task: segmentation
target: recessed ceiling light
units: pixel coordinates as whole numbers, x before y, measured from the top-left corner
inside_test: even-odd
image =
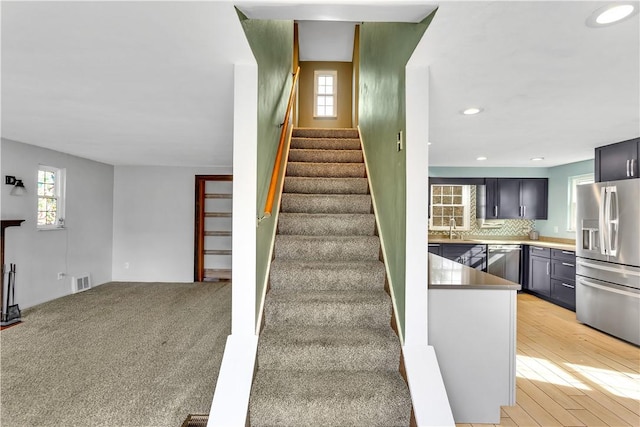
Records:
[[[429,147],[432,143],[430,142],[428,142]]]
[[[476,107],[472,107],[462,111],[462,114],[467,115],[474,115],[479,113],[483,110],[480,108]]]
[[[595,28],[610,25],[621,21],[634,15],[638,12],[638,8],[632,3],[616,3],[616,4],[604,6],[594,11],[589,17],[586,22],[587,26],[593,27]]]
[[[540,161],[544,160],[544,157],[535,157],[530,159],[532,161]]]
[[[478,162],[479,161],[482,161],[487,160],[487,157],[483,156],[481,156],[477,157]]]

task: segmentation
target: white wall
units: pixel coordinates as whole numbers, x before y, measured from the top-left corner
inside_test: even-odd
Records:
[[[116,166],[114,177],[113,244],[113,263],[112,276],[114,281],[169,282],[192,282],[194,278],[194,241],[195,175],[231,174],[231,167],[192,168],[188,167],[130,166]]]
[[[5,264],[17,263],[16,299],[21,308],[27,308],[71,293],[71,277],[86,273],[90,273],[94,286],[111,281],[113,218],[113,166],[18,142],[2,139],[1,179],[2,219],[26,219],[21,227],[8,228],[6,232],[5,252]],[[66,196],[65,229],[49,231],[37,231],[36,226],[37,195],[36,190],[38,164],[66,168]],[[4,184],[4,175],[12,175],[24,181],[27,194],[20,196],[10,196],[11,186]],[[63,279],[57,279],[60,272],[67,274]]]

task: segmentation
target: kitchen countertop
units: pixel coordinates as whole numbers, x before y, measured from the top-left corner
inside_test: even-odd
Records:
[[[457,238],[449,239],[448,237],[434,236],[428,236],[428,243],[451,243],[482,244],[513,244],[530,245],[555,249],[575,251],[575,244],[564,243],[545,240],[532,240],[525,238],[475,237]]]
[[[428,263],[428,289],[473,289],[496,290],[521,290],[521,285],[461,264],[433,254],[429,254]]]

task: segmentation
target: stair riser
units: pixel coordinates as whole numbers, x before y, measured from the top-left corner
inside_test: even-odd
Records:
[[[292,135],[294,137],[319,138],[359,138],[358,130],[354,128],[294,128]]]
[[[363,214],[371,214],[372,206],[371,196],[367,195],[311,195],[283,193],[281,203],[281,212],[290,213],[307,213],[311,214],[315,213],[342,214],[352,213]]]
[[[363,163],[315,163],[293,162],[288,162],[286,174],[288,176],[315,177],[365,177],[365,168]]]
[[[312,138],[292,138],[290,149],[316,149],[339,150],[359,150],[361,147],[359,139],[334,139]]]
[[[285,177],[284,188],[285,193],[321,194],[368,194],[368,184],[366,178],[320,178],[298,177]]]
[[[284,235],[368,235],[372,236],[375,232],[375,218],[373,214],[352,215],[329,215],[318,217],[315,215],[302,214],[305,216],[300,216],[296,214],[289,214],[281,213],[279,218],[278,233]]]
[[[358,347],[350,346],[341,347],[312,345],[306,346],[288,346],[284,348],[277,346],[259,346],[258,353],[258,369],[314,371],[315,370],[332,371],[364,371],[381,370],[390,371],[399,370],[400,344],[391,342],[385,347],[378,346],[364,345]]]
[[[313,302],[298,303],[294,306],[290,303],[271,300],[267,299],[264,310],[266,325],[273,325],[290,326],[294,325],[307,326],[373,326],[381,326],[389,325],[391,313],[391,300],[380,303],[340,304],[341,303]]]
[[[341,261],[364,260],[376,260],[379,256],[380,246],[379,239],[372,237],[359,237],[355,236],[349,240],[341,240],[331,239],[310,241],[296,240],[287,240],[287,236],[276,236],[276,241],[274,249],[274,254],[276,259],[282,259],[320,261],[330,260]]]
[[[293,149],[289,153],[288,161],[293,162],[329,163],[363,163],[363,158],[362,151],[358,150],[315,150]]]
[[[383,263],[376,267],[360,268],[334,269],[309,268],[302,266],[295,266],[283,268],[277,263],[273,263],[270,272],[270,284],[272,289],[311,291],[354,290],[378,290],[384,288],[385,278],[385,272]]]

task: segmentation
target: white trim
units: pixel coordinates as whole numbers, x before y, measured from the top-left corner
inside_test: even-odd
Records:
[[[409,389],[411,394],[416,424],[421,427],[454,427],[455,423],[435,351],[433,346],[403,346],[402,351]]]
[[[460,230],[467,231],[471,229],[471,186],[463,184],[428,184],[431,186],[439,186],[462,187],[462,203],[460,204],[442,205],[433,203],[434,194],[433,189],[431,189],[429,202],[431,213],[430,218],[428,218],[428,229],[435,231],[449,231],[449,225],[435,226],[433,224],[433,208],[437,206],[449,206],[453,207],[460,206],[464,208],[463,217],[463,224],[456,224],[456,230]]]
[[[375,196],[371,183],[366,153],[363,142],[362,135],[360,131],[360,126],[358,125],[359,138],[364,161],[367,179],[374,212],[376,227],[380,241],[383,257],[386,275],[389,282],[389,289],[394,311],[393,309],[401,345],[404,344],[403,332],[404,330],[399,320],[395,294],[393,288],[393,283],[388,266],[386,250],[383,237],[380,231]]]
[[[338,96],[338,74],[337,70],[314,70],[314,81],[313,110],[314,118],[337,118]],[[317,109],[317,100],[319,95],[318,92],[318,76],[332,76],[333,80],[333,91],[331,95],[333,99],[333,115],[319,115]],[[325,96],[328,94],[324,94],[321,96]]]
[[[38,193],[38,189],[37,187],[39,180],[37,175],[36,177],[36,209],[36,229],[40,231],[64,229],[65,219],[66,197],[66,168],[60,168],[43,164],[39,164],[38,167],[37,174],[41,171],[46,171],[54,173],[55,177],[54,189],[56,194],[55,196],[56,204],[56,223],[48,225],[39,225],[37,216],[38,212],[38,202],[41,197]]]
[[[258,336],[240,336],[236,334],[228,336],[212,402],[207,427],[246,426],[250,392],[256,363]]]
[[[571,176],[568,177],[567,214],[567,232],[576,232],[576,229],[572,227],[573,220],[577,210],[577,202],[575,206],[574,205],[573,200],[576,195],[576,190],[578,185],[590,184],[595,182],[595,173],[586,173],[588,174],[583,174]]]

